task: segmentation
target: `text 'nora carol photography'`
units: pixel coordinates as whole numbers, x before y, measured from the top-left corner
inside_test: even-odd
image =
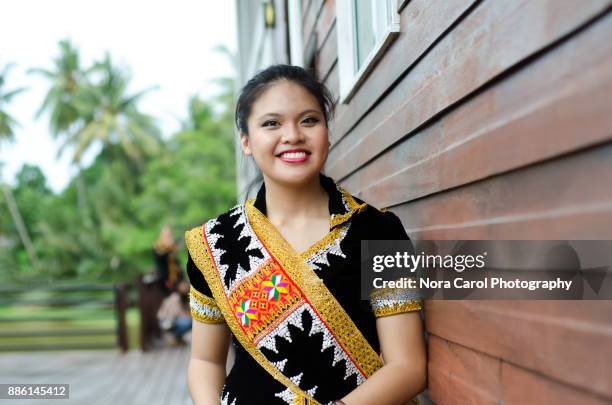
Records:
[[[612,278],[609,273],[612,266],[612,241],[420,241],[415,244],[407,240],[393,241],[362,241],[362,299],[366,299],[376,290],[404,290],[403,295],[418,296],[425,299],[612,299]]]

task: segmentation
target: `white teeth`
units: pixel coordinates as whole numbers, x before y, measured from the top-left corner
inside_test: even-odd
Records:
[[[306,155],[306,153],[304,152],[288,152],[290,153],[285,153],[281,154],[281,157],[292,159],[304,158]]]

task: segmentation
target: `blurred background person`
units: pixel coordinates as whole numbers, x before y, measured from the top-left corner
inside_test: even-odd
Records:
[[[171,295],[174,286],[178,284],[184,278],[179,261],[176,255],[177,246],[173,239],[170,225],[165,225],[162,229],[157,240],[154,245],[153,254],[160,286],[166,296]]]
[[[170,333],[170,344],[185,344],[191,330],[192,325],[192,321],[189,308],[189,283],[184,280],[180,280],[176,285],[174,290],[169,296],[165,298],[157,314],[161,329]]]

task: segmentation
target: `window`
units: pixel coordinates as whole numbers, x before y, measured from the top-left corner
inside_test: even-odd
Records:
[[[341,102],[348,102],[354,93],[372,68],[399,33],[398,0],[337,0],[336,7],[338,42],[338,58],[340,81],[340,96]]]

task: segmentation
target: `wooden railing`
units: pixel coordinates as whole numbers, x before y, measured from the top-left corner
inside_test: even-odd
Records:
[[[138,302],[140,317],[140,346],[142,351],[147,351],[155,347],[155,343],[162,335],[157,316],[157,312],[164,298],[159,279],[154,272],[140,276],[137,280],[138,298]]]
[[[33,351],[37,350],[106,349],[117,348],[127,352],[128,346],[126,311],[130,303],[127,285],[43,285],[45,286],[11,287],[0,288],[0,351]]]

